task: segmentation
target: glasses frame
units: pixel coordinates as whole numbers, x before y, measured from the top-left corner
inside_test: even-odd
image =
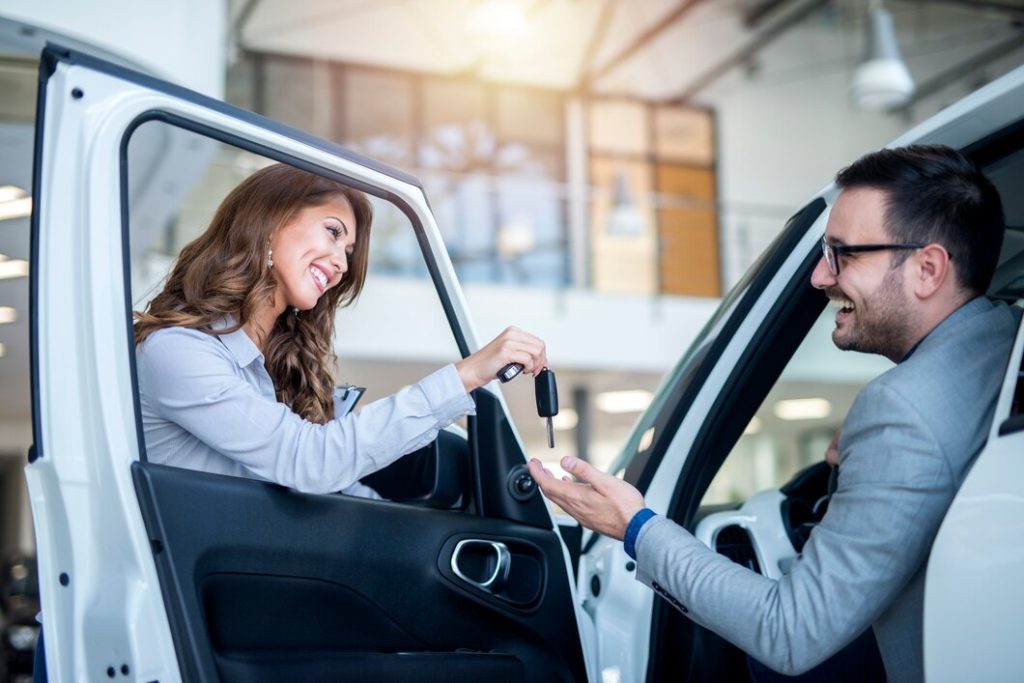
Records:
[[[821,241],[823,256],[832,276],[838,276],[840,272],[840,261],[839,257],[845,254],[881,251],[888,250],[914,250],[924,248],[928,244],[920,243],[901,243],[854,245],[833,245],[827,242],[827,238],[823,235]]]

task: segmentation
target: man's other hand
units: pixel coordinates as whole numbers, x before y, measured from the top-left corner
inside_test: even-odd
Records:
[[[559,480],[536,459],[531,459],[528,465],[531,475],[543,492],[545,496],[586,527],[604,535],[620,540],[624,538],[626,529],[633,516],[644,507],[643,497],[636,489],[626,482],[614,476],[600,471],[578,458],[567,456],[561,460],[561,467],[579,480],[574,482],[568,477]]]
[[[832,440],[826,449],[825,456],[825,461],[833,468],[838,467],[839,463],[839,455],[838,444],[842,430],[837,430]]]

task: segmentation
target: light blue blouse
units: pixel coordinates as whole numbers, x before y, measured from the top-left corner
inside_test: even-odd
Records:
[[[350,413],[322,425],[308,422],[276,399],[274,385],[264,366],[264,355],[242,329],[220,336],[186,328],[174,327],[156,331],[136,348],[142,421],[148,459],[152,462],[215,473],[272,481],[308,493],[342,492],[377,497],[357,480],[434,440],[438,432],[463,415],[474,413],[475,407],[452,364],[397,393],[364,406],[358,413]]]

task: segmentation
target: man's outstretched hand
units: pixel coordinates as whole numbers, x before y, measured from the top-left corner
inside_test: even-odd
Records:
[[[626,529],[633,516],[644,507],[643,497],[636,489],[626,482],[614,476],[600,471],[575,457],[567,456],[561,460],[561,468],[575,476],[578,481],[573,481],[566,477],[560,480],[542,466],[539,460],[532,458],[528,464],[531,475],[547,497],[586,527],[604,535],[620,540],[624,538]]]

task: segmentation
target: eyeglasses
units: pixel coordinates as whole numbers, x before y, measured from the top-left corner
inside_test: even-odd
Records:
[[[822,251],[829,270],[833,276],[838,276],[840,269],[839,257],[845,254],[889,250],[907,250],[920,249],[928,245],[919,243],[891,244],[847,245],[833,245],[827,242],[824,235],[821,242]]]

